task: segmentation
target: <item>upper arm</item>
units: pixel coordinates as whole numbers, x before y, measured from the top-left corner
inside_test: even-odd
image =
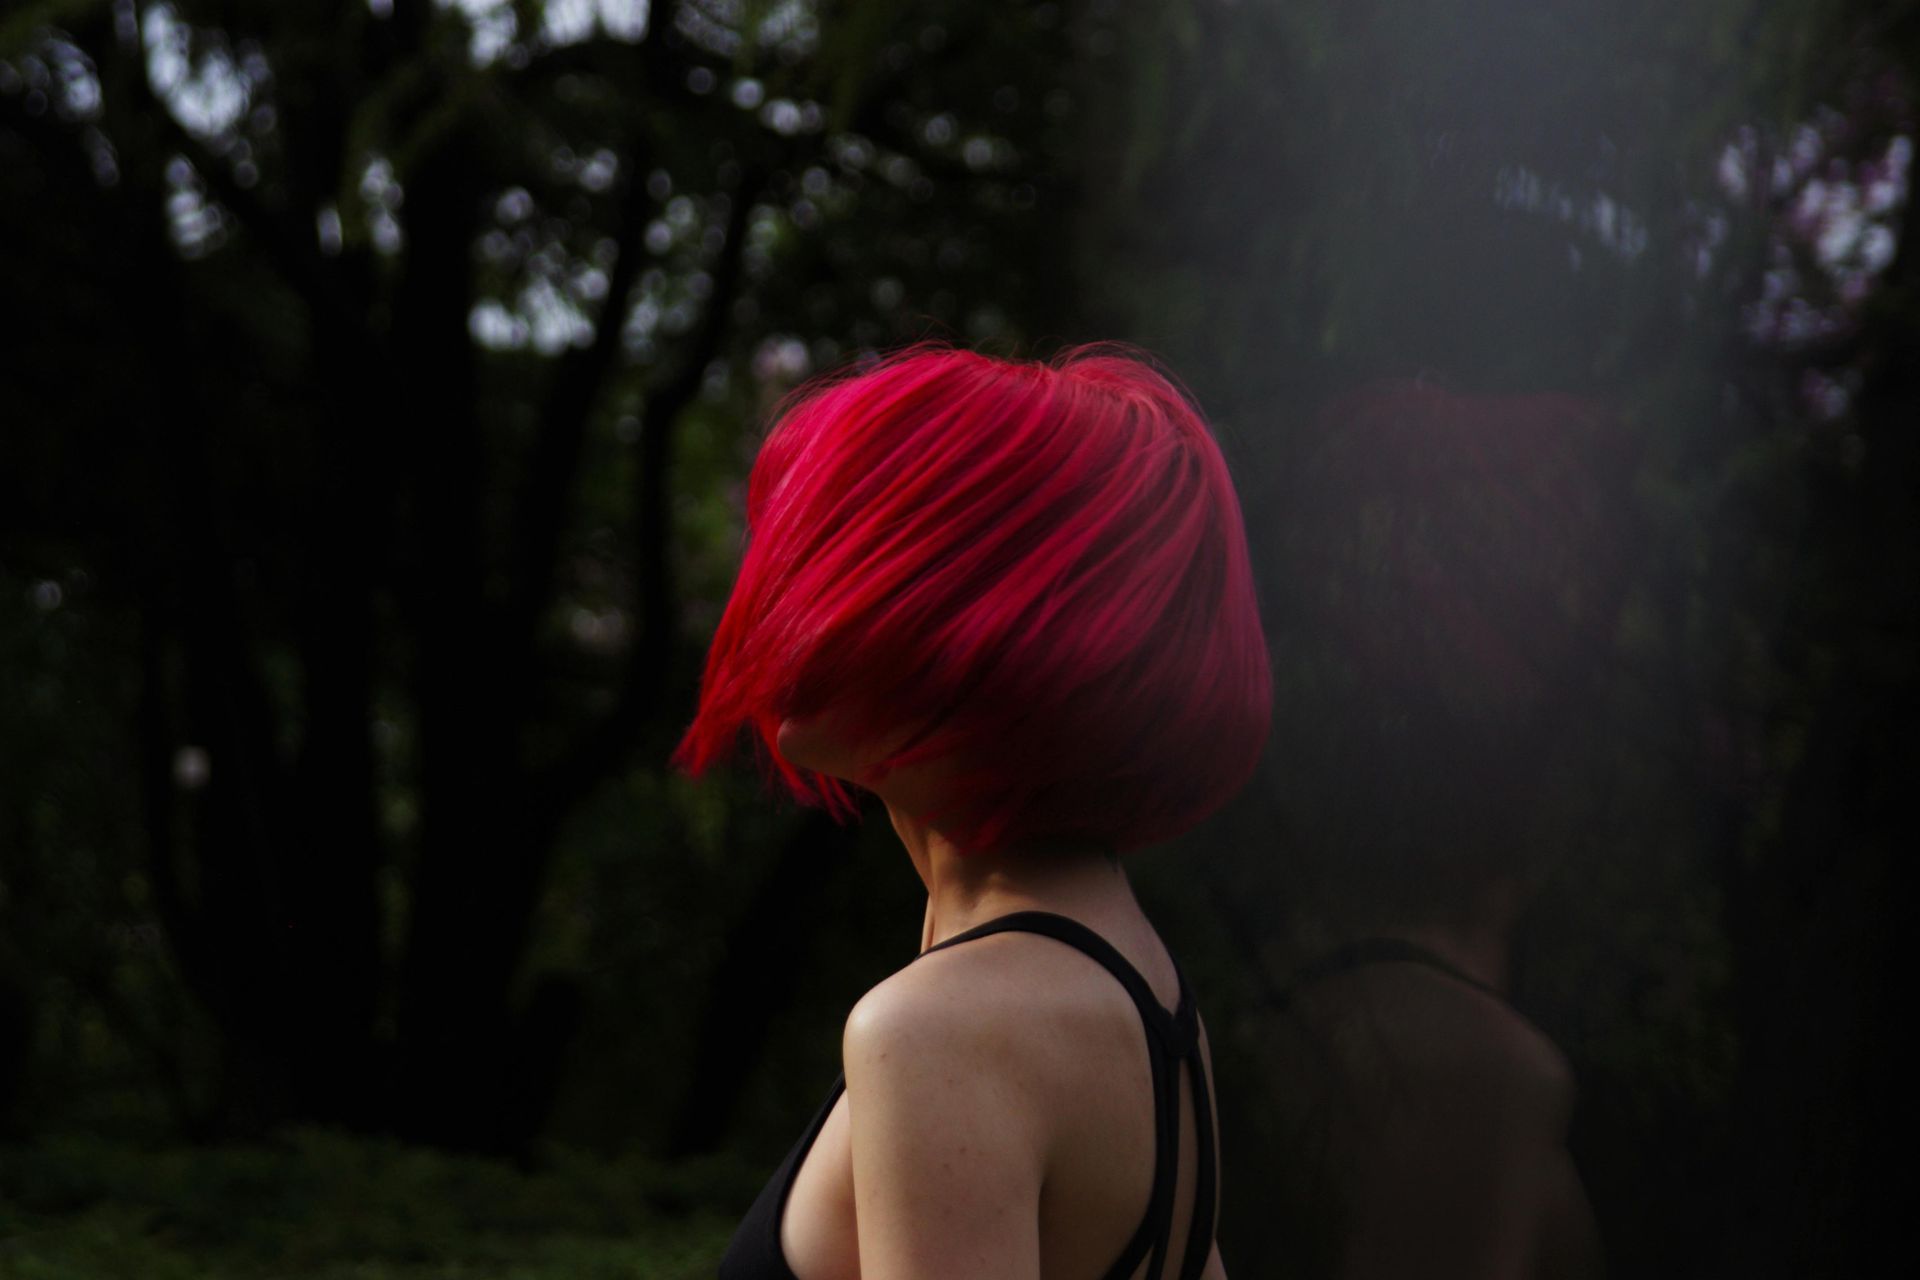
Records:
[[[968,1280],[1038,1280],[1040,1259],[1038,1209],[1044,1166],[1044,1141],[1030,1095],[1010,1068],[1012,1056],[994,1019],[924,981],[903,982],[904,972],[863,998],[847,1023],[843,1046],[862,1280]]]
[[[1350,1276],[1400,1276],[1416,1272],[1435,1277],[1514,1280],[1541,1274],[1581,1274],[1568,1264],[1582,1253],[1577,1227],[1566,1227],[1569,1190],[1578,1196],[1578,1182],[1565,1143],[1573,1086],[1563,1058],[1538,1034],[1500,1011],[1460,1008],[1442,1030],[1396,1045],[1380,1093],[1363,1096],[1372,1110],[1353,1194],[1355,1221],[1346,1244]]]
[[[1596,1280],[1604,1274],[1603,1252],[1592,1208],[1571,1157],[1562,1150],[1543,1181],[1541,1220],[1534,1275],[1544,1280]]]

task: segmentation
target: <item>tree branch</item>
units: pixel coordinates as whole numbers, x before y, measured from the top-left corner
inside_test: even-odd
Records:
[[[740,280],[745,233],[753,205],[771,173],[770,162],[750,162],[734,192],[723,248],[712,266],[713,288],[701,319],[685,343],[686,355],[672,378],[646,396],[641,422],[639,475],[635,497],[635,547],[639,626],[627,658],[620,691],[611,710],[583,733],[534,788],[553,822],[618,766],[648,724],[662,710],[672,684],[678,614],[671,572],[671,516],[668,499],[675,431],[682,413],[698,394],[708,366],[719,352]],[[592,41],[545,55],[514,77],[522,82],[579,71],[631,75],[637,62],[640,81],[663,102],[686,107],[696,98],[684,84],[684,67],[700,59],[664,26],[657,26],[639,46],[612,47],[606,41]],[[848,103],[855,126],[883,123],[885,99],[906,77],[905,69],[870,79]],[[817,149],[820,139],[809,139],[807,145]]]
[[[521,561],[504,625],[507,651],[526,657],[532,650],[540,621],[554,598],[557,551],[590,417],[620,350],[621,336],[641,266],[643,237],[654,204],[646,191],[637,147],[623,162],[624,184],[617,227],[617,253],[590,345],[570,348],[554,367],[540,421],[540,431],[518,509],[518,536],[515,541]]]
[[[668,685],[678,615],[670,567],[671,521],[668,498],[675,429],[683,412],[699,393],[707,367],[719,353],[741,277],[743,248],[752,208],[769,175],[763,164],[746,169],[731,198],[725,241],[712,268],[713,287],[700,320],[686,341],[686,354],[672,378],[646,396],[641,423],[641,457],[635,505],[636,567],[640,624],[627,658],[621,691],[613,708],[580,737],[536,789],[554,821],[618,765],[650,718],[660,711]]]
[[[365,333],[366,299],[351,295],[339,272],[331,270],[319,251],[316,235],[303,231],[292,218],[268,207],[234,179],[229,168],[176,119],[168,105],[156,96],[145,72],[146,47],[143,35],[132,52],[137,62],[118,77],[158,127],[160,143],[184,156],[199,174],[212,197],[231,212],[288,287],[321,313],[315,317],[347,333]],[[364,355],[376,356],[369,343]]]

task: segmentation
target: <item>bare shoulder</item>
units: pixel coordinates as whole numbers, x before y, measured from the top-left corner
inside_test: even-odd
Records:
[[[1049,1131],[1043,1099],[1022,1067],[1018,1024],[970,976],[975,960],[952,966],[943,953],[924,957],[876,986],[857,1003],[845,1026],[843,1052],[861,1269],[893,1275],[1039,1276],[1034,1208],[1044,1183]]]
[[[1562,1135],[1570,1121],[1576,1097],[1575,1077],[1567,1057],[1551,1039],[1515,1007],[1487,993],[1469,990],[1462,995],[1473,997],[1480,1049],[1471,1060],[1492,1090],[1507,1095],[1527,1106],[1540,1129]]]
[[[856,1003],[846,1023],[843,1049],[850,1059],[925,1052],[989,1056],[1008,1064],[1031,1060],[1027,1051],[1035,1041],[1045,1039],[1053,1022],[1062,1014],[1086,1003],[1086,993],[1075,980],[1086,976],[1074,966],[1078,957],[1040,937],[1008,932],[925,955],[880,982]]]
[[[1573,1075],[1566,1057],[1551,1039],[1513,1005],[1497,996],[1436,974],[1430,979],[1440,987],[1461,1027],[1470,1032],[1468,1065],[1512,1085],[1522,1085],[1543,1096],[1572,1092]]]
[[[1148,1065],[1139,1016],[1124,988],[1086,956],[1045,936],[1008,931],[923,955],[874,987],[855,1005],[844,1027],[842,1054],[850,1089],[884,1072],[892,1083],[938,1091],[962,1073],[989,1095],[988,1104],[1025,1119],[1035,1142],[1046,1146],[1108,1092],[1116,1079],[1144,1078]]]
[[[906,1053],[961,1050],[976,1051],[985,1047],[1001,1029],[995,1025],[991,1003],[978,1000],[966,985],[934,963],[937,957],[930,956],[898,971],[872,988],[855,1004],[845,1024],[843,1047],[850,1070],[856,1061],[873,1061]]]
[[[931,965],[916,963],[882,981],[857,1002],[844,1024],[842,1052],[847,1089],[856,1107],[883,1098],[889,1106],[910,1110],[927,1105],[953,1117],[972,1107],[999,1107],[1004,1116],[1026,1109],[1004,1107],[1007,1090],[1015,1081],[1010,1068],[1019,1061],[1015,1023],[973,989]]]
[[[1506,1001],[1444,975],[1411,965],[1379,966],[1333,992],[1323,1009],[1340,1023],[1340,1038],[1350,1051],[1370,1061],[1384,1080],[1414,1092],[1446,1099],[1449,1108],[1486,1110],[1543,1135],[1564,1132],[1575,1102],[1575,1078],[1566,1056],[1539,1028]]]

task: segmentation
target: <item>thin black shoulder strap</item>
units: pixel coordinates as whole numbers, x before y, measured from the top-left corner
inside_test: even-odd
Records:
[[[992,919],[928,948],[922,955],[995,933],[1012,931],[1042,934],[1080,950],[1108,970],[1131,996],[1148,1028],[1174,1057],[1185,1059],[1197,1037],[1197,1012],[1183,975],[1174,964],[1180,983],[1179,1007],[1171,1012],[1161,1005],[1143,976],[1104,938],[1076,920],[1049,912],[1021,911]]]
[[[1074,947],[1104,967],[1127,990],[1158,1049],[1149,1053],[1155,1102],[1156,1161],[1148,1212],[1109,1275],[1128,1278],[1151,1248],[1149,1280],[1162,1277],[1169,1250],[1178,1159],[1179,1117],[1179,1065],[1187,1064],[1194,1093],[1198,1168],[1193,1213],[1179,1275],[1182,1280],[1197,1280],[1211,1251],[1217,1194],[1212,1109],[1199,1042],[1197,1005],[1176,960],[1174,965],[1179,984],[1178,1007],[1171,1012],[1161,1005],[1143,976],[1106,939],[1080,922],[1050,912],[1026,911],[995,918],[926,949],[923,954],[992,934],[1012,931],[1038,933]]]
[[[1212,1107],[1203,1057],[1197,1043],[1188,1061],[1194,1097],[1198,1163],[1196,1188],[1186,1249],[1180,1273],[1181,1280],[1198,1280],[1206,1265],[1213,1246],[1217,1196],[1214,1131]]]
[[[1467,973],[1427,948],[1400,938],[1384,936],[1368,936],[1340,944],[1300,967],[1277,995],[1276,1004],[1285,1008],[1300,987],[1317,980],[1370,964],[1395,962],[1418,964],[1441,973],[1465,985],[1472,987],[1505,1003],[1507,998],[1497,989]]]

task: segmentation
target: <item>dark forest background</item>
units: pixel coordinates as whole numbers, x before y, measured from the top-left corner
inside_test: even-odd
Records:
[[[1606,406],[1621,464],[1593,477],[1622,584],[1590,650],[1599,693],[1560,726],[1583,760],[1517,942],[1516,1004],[1566,1051],[1582,1089],[1572,1142],[1618,1276],[1857,1276],[1876,1264],[1907,1204],[1910,1091],[1890,1044],[1906,1007],[1896,942],[1913,888],[1920,277],[1909,185],[1920,63],[1920,7],[1904,0],[1171,0],[1168,4],[779,0],[11,0],[0,16],[0,1273],[177,1275],[698,1275],[832,1076],[844,1010],[917,946],[919,888],[883,821],[845,829],[765,793],[750,768],[694,786],[666,770],[738,552],[743,478],[768,406],[806,375],[920,336],[1032,356],[1087,337],[1137,341],[1178,371],[1216,425],[1239,475],[1274,636],[1287,637],[1300,527],[1343,496],[1303,488],[1328,398],[1389,375],[1489,394],[1554,391]],[[1262,1019],[1288,963],[1300,780],[1284,764],[1341,705],[1280,647],[1275,761],[1227,812],[1135,864],[1142,897],[1206,999],[1227,1126],[1223,1254],[1235,1276],[1287,1274],[1263,1174]]]

